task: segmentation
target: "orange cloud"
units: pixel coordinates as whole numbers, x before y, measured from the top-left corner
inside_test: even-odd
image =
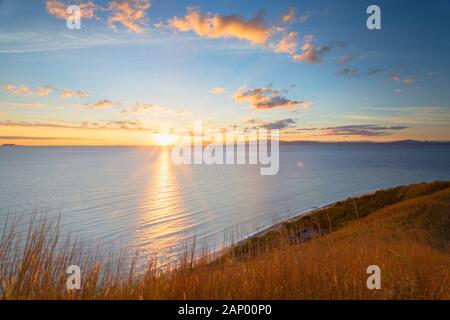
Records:
[[[44,86],[46,87],[41,86],[37,87],[36,91],[34,93],[32,89],[25,85],[21,84],[21,85],[6,84],[1,86],[6,92],[13,95],[40,96],[45,96],[49,95],[52,91],[53,90],[52,86]]]
[[[221,87],[215,86],[217,87],[213,87],[210,91],[210,93],[216,94],[220,94],[224,92],[224,89]]]
[[[81,91],[71,90],[66,89],[61,91],[60,96],[62,98],[69,98],[74,97],[78,98],[83,97],[87,97],[90,95],[89,93],[85,91]]]
[[[270,29],[264,23],[262,19],[262,12],[249,21],[238,15],[228,15],[230,16],[213,15],[208,13],[204,14],[198,8],[192,7],[188,7],[186,16],[181,18],[175,17],[169,21],[169,26],[174,29],[183,32],[194,31],[199,37],[212,38],[236,38],[248,41],[254,44],[262,45],[265,44],[270,36]]]
[[[143,25],[147,24],[148,20],[146,15],[146,11],[151,7],[150,1],[146,0],[125,0],[121,1],[114,1],[110,2],[108,8],[112,13],[112,15],[108,17],[108,26],[112,29],[116,29],[115,23],[119,23],[126,27],[130,32],[140,33],[144,32]]]
[[[296,11],[295,7],[290,7],[287,12],[283,15],[281,16],[281,20],[283,23],[287,23],[294,22],[296,18]]]
[[[304,37],[305,42],[301,48],[302,52],[293,55],[292,58],[294,61],[299,62],[309,63],[313,64],[321,62],[321,61],[320,57],[325,53],[331,50],[331,48],[326,46],[322,47],[318,50],[312,42],[314,38],[312,35],[308,35]]]
[[[410,84],[414,82],[413,80],[408,78],[403,78],[402,80],[401,76],[395,73],[391,73],[393,74],[390,74],[389,79],[395,82],[400,82],[406,84]]]
[[[46,8],[48,13],[60,19],[67,19],[69,15],[67,12],[67,7],[70,6],[62,1],[56,0],[46,0]],[[99,7],[91,1],[89,1],[84,3],[83,2],[77,3],[80,8],[81,17],[85,19],[91,19],[95,17],[95,12]]]
[[[109,107],[113,105],[114,103],[113,101],[105,99],[106,100],[101,100],[92,104],[85,104],[82,106],[83,108],[92,109],[104,109]]]
[[[4,84],[6,85],[2,85],[2,87],[8,94],[15,95],[26,95],[30,96],[33,95],[33,91],[28,87],[22,84],[17,86],[18,85],[8,84]]]
[[[296,38],[298,34],[297,32],[290,32],[290,33],[282,37],[282,38],[277,45],[273,46],[273,51],[280,53],[287,53],[291,55],[294,55],[296,50],[297,44],[298,46],[297,38]]]
[[[127,113],[136,114],[142,113],[146,111],[151,109],[156,108],[156,106],[152,104],[146,103],[136,103],[133,107],[129,109],[125,109],[120,112],[120,113],[127,114]]]
[[[163,114],[175,117],[181,116],[185,114],[186,112],[182,110],[174,111],[165,106],[157,105],[143,102],[139,102],[134,104],[135,105],[130,108],[121,110],[120,113],[123,114],[141,114],[149,111],[156,112],[159,114]]]
[[[296,107],[308,108],[312,104],[307,101],[301,101],[291,100],[283,96],[282,95],[282,91],[273,89],[266,87],[255,88],[253,87],[241,86],[236,92],[234,96],[234,100],[238,102],[249,101],[252,107],[258,110],[265,110],[279,108],[284,109]]]
[[[39,86],[41,87],[37,87],[37,89],[35,93],[36,96],[47,96],[52,92],[53,88],[51,86],[47,86],[43,87]]]

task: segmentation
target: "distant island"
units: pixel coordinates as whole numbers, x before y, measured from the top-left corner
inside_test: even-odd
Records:
[[[11,147],[18,146],[16,144],[2,144],[3,147]]]

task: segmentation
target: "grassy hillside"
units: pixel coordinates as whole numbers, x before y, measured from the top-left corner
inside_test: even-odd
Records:
[[[270,231],[248,240],[232,248],[220,258],[211,262],[207,257],[194,263],[189,252],[170,270],[158,272],[151,265],[143,275],[126,270],[121,262],[100,264],[97,253],[81,254],[83,250],[68,241],[62,254],[54,252],[55,240],[54,228],[32,228],[29,236],[33,239],[25,249],[19,252],[11,251],[14,235],[4,237],[0,246],[0,269],[1,297],[12,299],[22,298],[147,299],[450,299],[450,182],[436,182],[395,188],[343,201],[305,216],[284,223]],[[84,270],[81,290],[72,294],[65,289],[66,276],[64,272],[66,264],[74,260]],[[366,286],[366,267],[376,264],[381,268],[382,290],[368,290]]]

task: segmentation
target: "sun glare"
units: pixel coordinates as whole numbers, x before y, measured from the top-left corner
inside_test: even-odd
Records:
[[[167,134],[159,134],[153,137],[157,145],[161,146],[165,146],[174,144],[177,140],[177,137],[173,135]]]

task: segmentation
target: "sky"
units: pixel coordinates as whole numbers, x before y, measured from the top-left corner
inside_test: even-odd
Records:
[[[280,129],[282,140],[345,141],[450,140],[450,1],[374,1],[354,0],[332,1],[252,1],[90,0],[84,1],[0,0],[0,144],[49,145],[152,145],[159,133],[192,128],[194,121],[202,121],[204,128],[220,130],[257,128]],[[381,30],[369,30],[366,25],[368,5],[377,4],[381,11]],[[74,4],[81,7],[81,29],[68,29],[66,6]]]

